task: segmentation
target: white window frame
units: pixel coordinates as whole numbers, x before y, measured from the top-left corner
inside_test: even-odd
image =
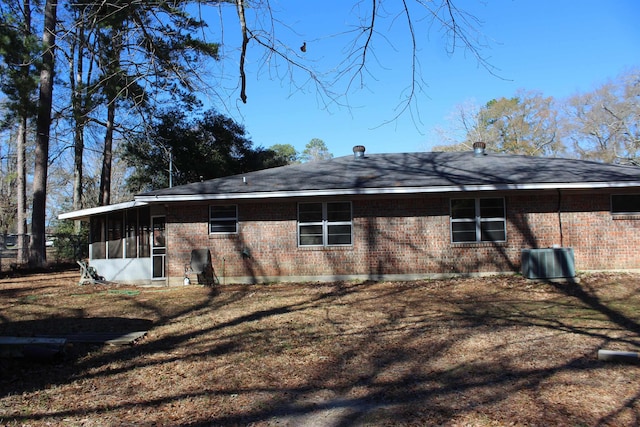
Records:
[[[298,247],[337,247],[342,246],[344,247],[353,245],[353,208],[351,202],[333,201],[335,202],[306,202],[298,203],[298,216],[297,239]],[[312,221],[304,222],[300,221],[300,206],[309,204],[321,204],[322,208],[322,219],[319,221]],[[321,226],[322,234],[322,244],[301,244],[301,238],[302,236],[301,229],[307,226]],[[349,221],[330,221],[328,218],[328,206],[332,204],[339,204],[347,203],[349,206]],[[333,226],[349,226],[349,243],[329,244],[329,228]]]
[[[477,243],[486,243],[491,242],[498,243],[502,243],[507,241],[506,203],[504,197],[487,197],[483,198],[462,197],[458,198],[450,198],[450,239],[452,244]],[[503,224],[504,240],[482,240],[482,224],[488,222],[496,222],[500,220]],[[474,200],[474,218],[453,218],[453,204],[454,200]],[[488,199],[498,199],[502,200],[502,216],[498,217],[481,217],[481,200],[486,200]],[[454,223],[474,223],[475,227],[475,240],[464,240],[458,241],[454,240]]]
[[[228,205],[209,205],[209,217],[208,230],[210,235],[231,234],[238,234],[238,206],[235,204],[230,204]],[[227,209],[233,207],[235,211],[235,216],[216,217],[214,218],[212,214],[216,209],[223,208]],[[229,224],[233,222],[234,227],[233,231],[226,230],[222,231],[212,231],[212,227],[214,222],[225,223]]]

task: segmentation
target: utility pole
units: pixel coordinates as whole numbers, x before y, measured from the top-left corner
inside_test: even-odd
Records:
[[[173,184],[173,167],[172,152],[172,148],[169,148],[168,152],[169,158],[169,188],[172,188]]]

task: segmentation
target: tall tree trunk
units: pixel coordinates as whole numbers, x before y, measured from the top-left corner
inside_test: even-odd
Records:
[[[44,15],[43,46],[42,69],[40,75],[40,90],[36,128],[37,128],[33,185],[33,202],[31,232],[32,231],[29,262],[31,266],[38,267],[44,266],[46,262],[46,247],[45,243],[46,223],[46,202],[49,142],[51,122],[53,87],[54,65],[55,31],[57,12],[57,0],[46,0]]]
[[[99,205],[104,206],[110,204],[111,194],[111,183],[113,135],[115,124],[115,118],[117,103],[117,99],[120,95],[119,90],[121,70],[120,69],[120,56],[122,49],[122,45],[123,35],[121,30],[114,28],[112,34],[111,40],[112,46],[109,52],[109,59],[108,72],[105,84],[105,93],[107,96],[107,120],[104,143],[103,160],[100,185],[100,196]]]
[[[72,105],[75,129],[74,132],[74,168],[73,191],[73,210],[79,210],[83,208],[83,163],[84,141],[84,132],[86,121],[86,114],[85,109],[86,101],[83,97],[83,88],[82,84],[83,70],[83,55],[85,43],[84,32],[84,12],[82,12],[80,17],[76,20],[77,26],[76,36],[72,44],[72,50],[70,54],[72,63],[69,69],[69,81],[71,86],[72,96]],[[74,229],[77,234],[81,229],[81,221],[76,220],[74,224]]]
[[[17,247],[17,264],[25,264],[28,260],[28,246],[27,223],[27,210],[26,187],[26,150],[27,118],[24,116],[20,118],[17,139],[17,218],[17,232],[18,236]]]
[[[17,216],[16,214],[18,239],[17,244],[17,264],[23,264],[27,263],[29,258],[28,243],[27,217],[26,178],[26,149],[28,118],[28,109],[24,105],[19,124],[17,140]],[[31,35],[31,17],[30,0],[23,0],[23,12],[24,16],[23,25],[23,37],[26,38]],[[27,79],[30,72],[29,66],[26,65],[21,67],[21,72]],[[28,64],[27,60],[24,64]]]
[[[74,167],[73,190],[73,210],[81,210],[83,206],[82,198],[83,194],[83,163],[84,141],[84,125],[77,121],[75,123],[74,146]],[[81,221],[77,220],[74,224],[74,229],[76,233],[80,233]]]
[[[111,182],[112,155],[113,135],[114,124],[116,104],[115,100],[111,100],[108,106],[108,114],[104,145],[103,158],[100,186],[100,199],[99,203],[101,207],[110,204]]]

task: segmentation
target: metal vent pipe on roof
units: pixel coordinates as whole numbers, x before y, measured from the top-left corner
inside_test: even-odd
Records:
[[[354,157],[354,158],[359,159],[364,158],[365,156],[365,146],[361,145],[357,145],[353,147]]]
[[[479,142],[474,142],[473,147],[474,152],[474,156],[482,156],[486,154],[485,149],[486,151],[486,143],[481,141],[477,141]]]

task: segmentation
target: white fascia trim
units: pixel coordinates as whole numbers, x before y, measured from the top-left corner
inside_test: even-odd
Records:
[[[462,192],[501,191],[526,190],[551,190],[574,189],[578,190],[623,188],[640,187],[640,181],[631,181],[629,182],[589,182],[567,183],[543,183],[480,185],[457,185],[426,187],[399,187],[377,188],[343,189],[313,190],[269,192],[227,193],[207,194],[136,196],[135,201],[151,203],[160,202],[205,201],[214,200],[227,200],[268,199],[298,197],[312,197],[358,195],[394,195]]]
[[[144,206],[148,204],[147,202],[136,200],[131,201],[110,205],[90,208],[64,213],[59,215],[58,219],[64,220],[65,219],[71,219],[73,220],[87,218],[93,215],[103,214],[106,213],[138,207]]]

